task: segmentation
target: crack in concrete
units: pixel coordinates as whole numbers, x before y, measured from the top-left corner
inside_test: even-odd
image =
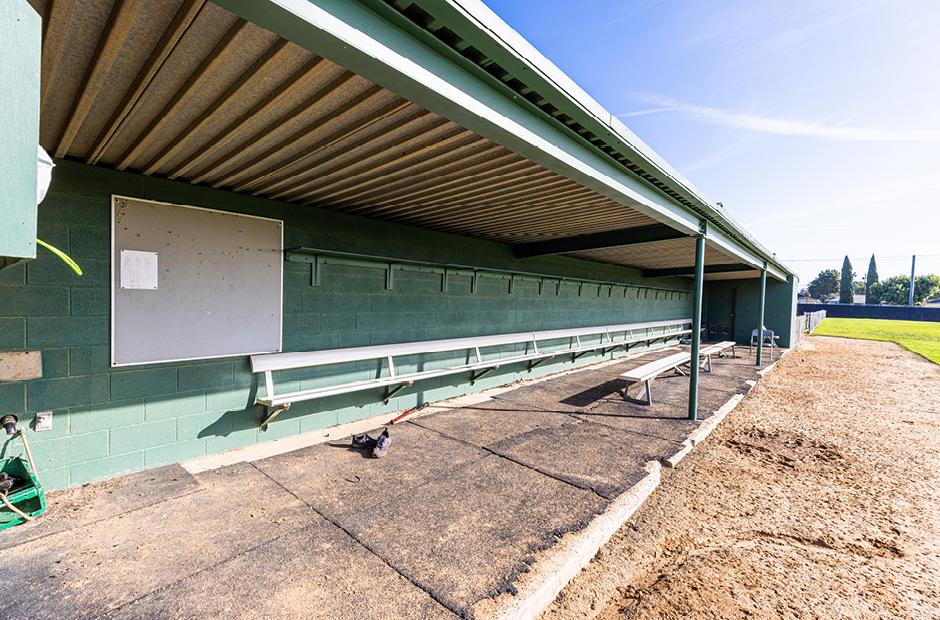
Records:
[[[302,527],[288,531],[243,550],[210,565],[183,576],[176,580],[145,593],[119,605],[113,609],[106,611],[101,615],[85,616],[99,618],[114,617],[117,613],[152,595],[158,594],[187,580],[214,569],[242,556],[252,552],[266,545],[279,540],[287,536],[302,532],[317,526],[317,524],[309,524]]]
[[[593,409],[600,405],[596,402],[571,412],[559,411],[542,407],[524,400],[519,401],[501,398],[498,394],[491,399],[518,405],[522,405],[545,412],[551,413],[555,413],[566,416],[578,423],[594,423],[626,433],[663,440],[682,445],[684,440],[680,441],[670,438],[649,433],[645,433],[628,429],[623,429],[614,425],[606,424],[600,420],[587,420],[578,416],[594,416],[625,417],[614,414],[591,413]],[[640,419],[647,419],[642,416],[628,416]]]
[[[434,432],[444,437],[484,451],[491,455],[505,460],[557,481],[561,482],[578,489],[591,491],[604,501],[609,501],[609,499],[596,491],[594,488],[582,486],[571,481],[540,469],[524,462],[519,461],[511,457],[496,451],[486,446],[477,446],[459,437],[453,436],[436,429],[426,427],[415,421],[409,422],[418,426],[424,429]],[[573,418],[579,424],[591,424],[591,422]],[[525,432],[512,436],[514,437],[526,434]]]
[[[436,602],[459,617],[469,619],[473,616],[466,610],[451,604],[442,597],[431,587],[424,584],[418,579],[410,575],[404,570],[394,565],[369,545],[358,537],[351,531],[334,519],[321,512],[269,474],[252,463],[248,463],[279,487],[305,505],[314,513],[343,532],[353,540],[410,583],[427,594]]]
[[[114,518],[118,518],[126,516],[142,510],[187,497],[199,493],[206,492],[205,486],[176,496],[166,498],[147,504],[136,507],[122,512],[112,513],[106,516],[86,522],[45,533],[41,533],[34,537],[23,540],[4,547],[3,550],[13,549],[20,546],[45,538],[97,524]]]

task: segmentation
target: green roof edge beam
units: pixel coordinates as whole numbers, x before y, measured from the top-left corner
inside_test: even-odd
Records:
[[[644,278],[654,278],[676,276],[685,276],[694,275],[696,270],[696,265],[691,266],[648,270],[643,271]],[[742,271],[750,271],[754,269],[750,265],[741,263],[731,264],[704,265],[704,274],[719,273],[726,273]]]
[[[534,114],[433,49],[425,42],[404,32],[402,24],[394,24],[359,3],[336,0],[217,0],[220,6],[317,54],[326,57],[433,112],[441,115],[529,159],[635,210],[688,234],[696,234],[700,217],[686,208],[667,200],[600,151],[560,130],[541,115]],[[750,263],[754,255],[748,252],[738,257]],[[742,247],[729,238],[724,244],[730,247]],[[397,15],[389,6],[387,12]]]
[[[636,227],[529,243],[512,246],[516,258],[524,258],[588,250],[610,248],[679,238],[689,236],[682,232],[663,224]]]

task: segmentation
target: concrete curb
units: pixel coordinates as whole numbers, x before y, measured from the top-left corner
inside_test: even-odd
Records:
[[[689,437],[683,442],[683,448],[667,459],[662,460],[663,465],[667,467],[673,468],[714,430],[721,422],[744,398],[744,394],[736,394],[723,405],[697,429],[691,433]]]
[[[779,362],[788,354],[792,351],[792,349],[788,349],[782,352],[777,359],[777,360],[768,366],[758,371],[758,375],[762,378],[767,375],[771,373],[776,367]]]
[[[780,359],[774,362],[770,365],[758,371],[758,376],[763,377],[773,371]]]
[[[538,560],[530,571],[524,575],[516,585],[517,594],[504,594],[494,599],[483,601],[474,609],[474,616],[506,620],[535,617],[551,604],[567,583],[585,567],[602,547],[636,511],[661,482],[661,467],[659,462],[651,461],[646,464],[647,476],[613,501],[604,512],[597,516],[583,529],[565,536],[542,557]]]
[[[733,396],[697,429],[691,433],[688,439],[694,446],[702,442],[717,426],[744,398],[745,394],[737,394]]]
[[[693,442],[687,438],[683,443],[683,447],[673,455],[667,458],[662,460],[662,464],[667,467],[672,468],[676,467],[679,462],[687,455],[690,453],[694,446]]]
[[[643,479],[612,502],[605,511],[591,521],[585,529],[569,535],[543,554],[516,586],[516,595],[504,594],[496,598],[478,603],[474,610],[474,616],[504,620],[536,617],[548,607],[569,582],[589,563],[599,550],[640,507],[661,482],[661,463],[651,460],[646,466],[648,473]],[[744,398],[745,394],[735,394],[685,440],[681,449],[669,458],[662,461],[662,466],[673,468],[699,444],[703,442],[728,414],[736,408]]]

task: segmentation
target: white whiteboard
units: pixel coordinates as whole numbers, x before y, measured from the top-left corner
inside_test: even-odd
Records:
[[[121,196],[112,196],[111,321],[111,365],[116,366],[201,359],[281,351],[282,339],[283,221]]]

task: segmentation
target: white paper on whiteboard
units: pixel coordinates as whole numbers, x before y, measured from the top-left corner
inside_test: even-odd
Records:
[[[121,250],[121,264],[120,285],[122,289],[135,289],[156,290],[158,281],[158,256],[156,252],[151,252],[128,250]]]

